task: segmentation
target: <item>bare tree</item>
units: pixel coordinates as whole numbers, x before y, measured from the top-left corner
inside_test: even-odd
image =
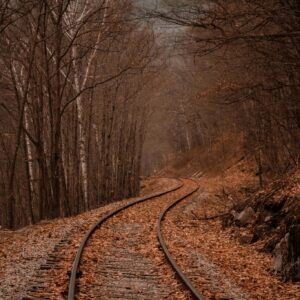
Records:
[[[1,175],[1,201],[6,207],[1,216],[1,225],[12,228],[44,219],[74,214],[113,200],[136,195],[139,191],[139,176],[140,154],[144,125],[142,120],[146,105],[140,99],[144,89],[152,79],[151,70],[151,63],[155,57],[155,43],[151,30],[132,18],[131,13],[133,9],[132,3],[126,0],[118,2],[112,0],[94,1],[69,1],[45,0],[24,2],[8,1],[6,7],[13,8],[11,17],[14,22],[9,22],[1,32],[2,50],[0,58],[1,68],[0,87],[5,95],[1,103],[0,113],[5,117],[1,123],[1,161],[8,160],[5,170]]]
[[[222,131],[233,132],[239,131],[238,136],[243,135],[243,141],[246,151],[252,153],[257,163],[257,172],[261,185],[263,181],[263,173],[279,174],[286,171],[290,166],[298,165],[299,155],[299,131],[298,122],[299,104],[297,100],[299,96],[299,72],[298,68],[299,54],[299,4],[295,1],[284,2],[280,1],[233,1],[211,1],[207,2],[185,1],[166,2],[162,10],[158,11],[152,11],[147,15],[159,19],[172,26],[176,26],[186,29],[178,34],[176,44],[183,54],[190,53],[195,59],[197,68],[203,71],[204,60],[199,60],[205,55],[205,61],[215,62],[206,72],[215,74],[219,81],[211,81],[211,85],[198,92],[198,100],[199,106],[208,101],[214,113],[223,113],[223,119],[228,118],[227,125],[223,124]],[[216,126],[211,115],[208,125],[211,129]],[[218,133],[213,139],[218,143]],[[236,121],[230,122],[233,115]],[[203,126],[202,131],[207,131]]]

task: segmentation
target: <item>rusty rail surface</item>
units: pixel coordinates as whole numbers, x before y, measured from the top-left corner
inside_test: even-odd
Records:
[[[177,179],[177,185],[170,189],[143,197],[134,200],[129,203],[118,208],[106,214],[98,220],[96,224],[93,225],[90,229],[85,235],[82,240],[77,251],[75,258],[72,265],[68,291],[68,300],[74,300],[76,291],[76,280],[82,254],[87,242],[92,235],[95,231],[97,229],[106,221],[113,216],[122,211],[136,204],[162,196],[175,191],[183,187],[183,182]]]
[[[167,207],[165,209],[160,215],[157,222],[157,235],[160,246],[166,257],[173,269],[179,277],[180,279],[190,291],[195,299],[200,300],[204,300],[204,297],[200,293],[193,285],[191,282],[178,265],[172,256],[167,246],[164,238],[162,232],[162,223],[167,213],[178,204],[182,201],[196,193],[199,189],[198,183],[194,180],[190,179],[191,180],[196,183],[197,183],[197,186],[192,191],[185,195],[179,198],[174,201]]]

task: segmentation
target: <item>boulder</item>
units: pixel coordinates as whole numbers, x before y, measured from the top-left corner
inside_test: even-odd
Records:
[[[234,213],[233,215],[235,219],[239,225],[244,226],[248,224],[254,223],[256,219],[256,215],[255,212],[252,207],[247,207],[240,213]]]
[[[287,233],[280,241],[275,247],[273,253],[274,257],[273,262],[273,270],[277,273],[281,273],[283,268],[284,262],[287,259],[285,258],[286,254],[289,240],[289,233]]]
[[[300,281],[300,225],[292,225],[289,231],[284,237],[276,246],[273,253],[274,255],[273,268],[276,273],[280,273],[285,281],[289,280],[296,281]]]
[[[264,222],[266,222],[266,223],[271,221],[272,217],[273,216],[267,216],[266,218],[265,216]]]

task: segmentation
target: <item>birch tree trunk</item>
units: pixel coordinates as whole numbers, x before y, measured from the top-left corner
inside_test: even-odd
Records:
[[[33,155],[33,151],[31,143],[28,136],[24,133],[25,145],[26,164],[28,172],[29,193],[29,200],[27,204],[27,208],[30,221],[31,225],[34,222],[33,207],[32,208],[34,196],[34,184],[33,186],[34,178]],[[29,118],[28,111],[28,107],[26,104],[24,114],[24,126],[27,131],[30,131]]]
[[[79,95],[76,100],[77,113],[78,123],[78,132],[79,154],[79,158],[81,175],[83,195],[85,209],[89,209],[88,186],[88,164],[87,153],[86,149],[87,141],[86,135],[84,127],[84,114],[83,99],[82,95]],[[74,88],[76,93],[79,94],[85,88],[91,73],[92,69],[92,63],[94,62],[100,41],[101,33],[102,26],[104,25],[107,13],[107,7],[104,7],[104,15],[101,24],[100,28],[98,30],[97,38],[92,51],[87,60],[87,64],[85,68],[80,68],[80,62],[78,61],[79,53],[78,49],[76,45],[72,44],[72,59],[74,71]],[[83,9],[82,13],[76,21],[77,26],[81,26],[81,21],[90,13],[87,7],[89,1],[86,1]],[[77,33],[78,29],[75,24],[75,28],[73,29],[68,37],[70,40],[74,39]],[[77,0],[73,6],[74,11],[70,14],[74,16],[76,15],[76,10],[79,6],[79,2]],[[71,24],[69,23],[70,17],[66,15],[65,19],[66,23],[70,26]],[[102,6],[107,4],[109,0],[104,0]],[[85,75],[80,76],[81,72]]]

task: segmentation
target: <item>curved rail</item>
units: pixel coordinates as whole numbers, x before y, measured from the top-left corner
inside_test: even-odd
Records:
[[[143,202],[150,199],[165,195],[171,192],[175,191],[179,189],[183,186],[183,182],[177,179],[177,185],[170,189],[150,195],[143,197],[137,199],[112,211],[108,213],[98,220],[98,222],[93,226],[91,228],[85,235],[82,240],[80,244],[77,252],[72,266],[69,284],[68,295],[68,300],[75,300],[77,270],[79,266],[82,254],[85,246],[88,240],[97,228],[107,220],[121,211],[136,204]]]
[[[165,241],[163,235],[162,236],[161,224],[164,218],[168,211],[169,211],[174,207],[180,202],[184,200],[198,191],[199,189],[198,183],[197,182],[197,187],[187,194],[179,198],[174,201],[161,213],[157,222],[157,235],[161,248],[163,251],[167,259],[176,273],[180,278],[182,281],[191,292],[194,298],[199,300],[203,300],[205,299],[193,285],[190,280],[186,277],[181,268],[179,267],[169,251]],[[197,181],[190,179],[191,180],[195,182]]]

